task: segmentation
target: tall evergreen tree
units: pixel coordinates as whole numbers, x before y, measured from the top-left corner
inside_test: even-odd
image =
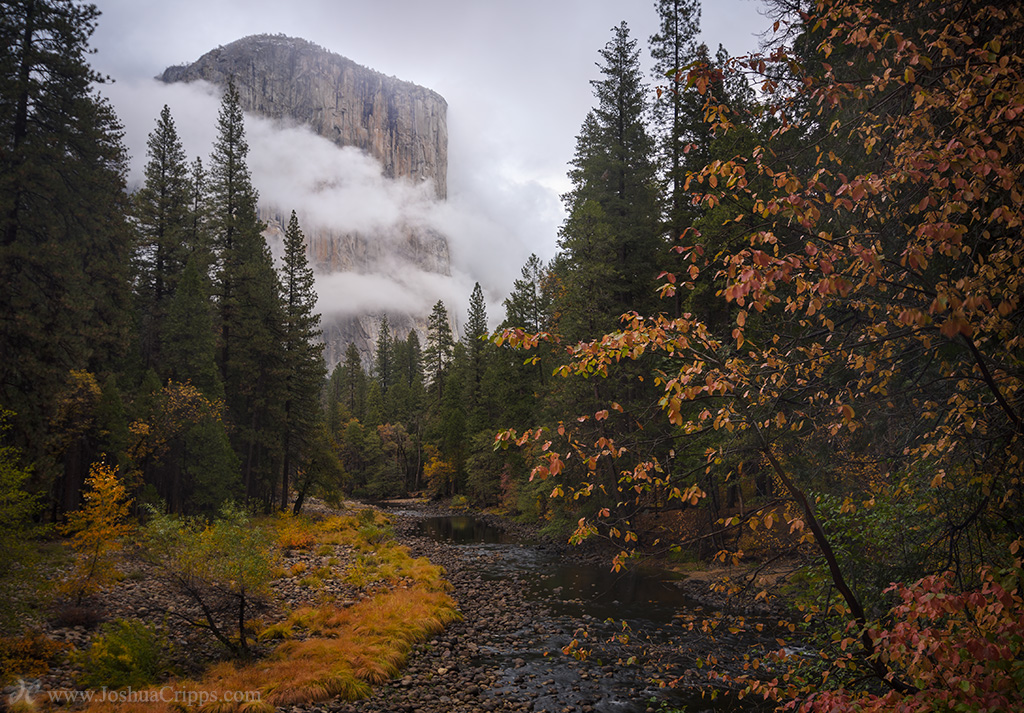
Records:
[[[148,137],[144,185],[133,195],[132,214],[136,235],[136,268],[135,289],[137,295],[144,366],[156,369],[161,362],[162,331],[168,308],[188,256],[188,238],[192,225],[191,207],[192,193],[184,151],[168,106],[164,105],[154,130]]]
[[[248,146],[245,136],[244,119],[235,83],[230,81],[223,98],[217,121],[218,137],[213,147],[207,193],[209,225],[216,262],[215,294],[220,309],[221,352],[220,363],[225,382],[228,382],[228,371],[237,337],[234,331],[239,318],[239,283],[243,278],[243,267],[248,259],[258,259],[264,226],[257,216],[258,195],[251,182],[251,175],[247,165]]]
[[[284,307],[281,287],[267,243],[259,236],[258,244],[251,245],[252,253],[242,256],[235,294],[237,308],[233,313],[232,335],[238,346],[230,351],[226,384],[229,408],[234,422],[247,497],[261,496],[266,506],[270,506],[282,458],[282,446],[285,420],[284,407],[286,400],[287,366],[284,348]]]
[[[537,395],[544,386],[547,374],[551,372],[549,347],[542,342],[528,361],[522,353],[504,345],[501,350],[504,377],[491,381],[498,391],[497,400],[501,405],[501,419],[504,425],[525,428],[534,422]],[[531,254],[521,270],[521,277],[515,280],[512,292],[504,301],[505,317],[498,330],[521,329],[529,334],[549,330],[551,317],[552,299],[544,285],[548,280],[548,270],[535,254]]]
[[[648,90],[643,83],[636,41],[630,39],[625,22],[613,29],[613,36],[600,53],[602,78],[593,82],[596,105],[582,125],[569,175],[573,188],[563,198],[568,214],[560,232],[559,252],[551,266],[554,294],[552,329],[571,342],[594,340],[619,328],[620,315],[633,311],[656,313],[664,308],[656,293],[656,277],[669,263],[669,244],[663,232],[653,141],[647,131]],[[575,437],[586,443],[608,438],[631,454],[671,448],[662,433],[653,434],[642,425],[657,396],[648,379],[640,382],[627,373],[608,379],[546,384],[539,420],[571,424],[573,412],[596,413],[612,401],[622,406],[624,417],[585,421],[573,427]],[[617,472],[607,463],[592,475],[585,462],[573,461],[555,478],[567,487],[593,476],[599,496],[583,507],[606,507],[617,514],[615,501],[605,496],[617,483]],[[575,503],[562,514],[568,519],[578,519]],[[647,364],[636,364],[633,373],[652,367]]]
[[[658,230],[658,195],[653,158],[654,144],[643,123],[647,107],[647,86],[643,83],[636,41],[631,39],[625,22],[613,29],[613,37],[600,52],[603,62],[599,64],[603,78],[592,82],[597,105],[584,120],[569,175],[574,188],[563,197],[568,215],[560,233],[561,260],[555,264],[563,286],[560,331],[571,339],[591,338],[614,327],[620,314],[631,310],[654,307],[654,279],[668,249]]]
[[[189,253],[198,255],[200,259],[198,265],[205,275],[209,270],[213,261],[212,251],[213,247],[209,233],[209,207],[207,199],[207,190],[208,176],[203,166],[201,157],[197,156],[190,166],[190,182],[191,192],[190,211],[191,223],[186,242]]]
[[[410,330],[405,342],[405,347],[403,351],[403,357],[397,365],[402,376],[410,387],[422,386],[423,378],[423,354],[419,336],[415,330]]]
[[[343,403],[342,364],[338,363],[330,373],[323,396],[325,419],[325,423],[328,434],[331,438],[336,440],[344,425],[352,416]]]
[[[520,277],[514,281],[513,290],[503,303],[507,314],[500,327],[501,329],[514,328],[522,329],[530,333],[535,333],[547,329],[550,317],[551,299],[543,285],[548,270],[536,254],[531,254],[522,268]]]
[[[354,343],[349,343],[345,353],[345,359],[336,367],[341,385],[340,390],[340,398],[342,403],[353,417],[364,420],[365,415],[367,388],[367,378],[358,349]]]
[[[468,441],[466,403],[463,397],[464,387],[468,379],[467,374],[468,366],[467,351],[462,343],[457,342],[453,344],[450,362],[443,377],[445,385],[437,411],[437,423],[434,428],[435,438],[445,459],[452,467],[451,494],[463,493],[466,480],[465,465],[468,448]]]
[[[700,154],[706,154],[707,137],[703,136],[705,124],[703,117],[704,96],[685,81],[686,71],[696,63],[708,63],[707,48],[696,44],[700,20],[700,6],[697,0],[657,0],[656,7],[659,17],[659,30],[649,40],[655,78],[665,86],[651,107],[657,146],[657,152],[667,205],[665,223],[670,238],[677,238],[692,221],[693,209],[690,196],[685,189],[686,171],[702,168]]]
[[[471,294],[470,299],[465,333],[463,337],[467,360],[465,391],[466,406],[469,418],[468,429],[473,433],[484,427],[485,409],[484,377],[491,351],[492,345],[487,341],[488,327],[485,301],[481,286],[477,281]]]
[[[41,458],[53,409],[70,369],[106,370],[124,354],[128,330],[130,235],[126,222],[125,153],[121,140],[122,129],[108,103],[98,97],[92,86],[103,81],[87,64],[88,44],[99,13],[94,5],[65,0],[6,0],[0,3],[0,156],[0,326],[0,403],[17,412],[11,433],[29,460]]]
[[[226,390],[235,443],[241,462],[246,497],[261,496],[268,507],[271,503],[282,455],[285,392],[284,313],[280,282],[262,231],[265,227],[256,214],[258,197],[246,162],[248,151],[239,96],[232,80],[227,87],[218,117],[218,136],[212,151],[207,193],[208,223],[215,259],[214,291],[219,312],[220,366]]]
[[[321,339],[320,316],[315,310],[317,298],[313,272],[308,263],[304,236],[299,225],[296,213],[292,210],[284,241],[284,255],[281,278],[284,302],[284,365],[285,375],[284,432],[282,475],[282,508],[286,507],[291,475],[314,440],[321,413],[318,398],[326,371],[323,359],[323,343]]]
[[[411,330],[405,339],[394,333],[392,341],[393,377],[386,397],[388,418],[410,425],[418,418],[418,413],[423,407],[423,390],[422,353],[418,336],[415,330]],[[412,428],[406,428],[413,434]]]
[[[438,300],[428,318],[427,345],[423,355],[424,371],[431,389],[434,393],[438,402],[442,398],[446,373],[452,361],[455,343],[452,334],[448,313],[443,301]]]
[[[179,280],[169,307],[163,331],[165,342],[161,367],[167,378],[180,382],[190,381],[210,399],[219,399],[224,397],[223,385],[216,363],[216,337],[206,278],[200,271],[198,258],[194,254],[189,259]]]
[[[420,491],[423,466],[423,435],[426,417],[425,409],[426,403],[426,395],[423,370],[423,355],[419,336],[415,330],[410,330],[401,352],[403,356],[398,362],[399,366],[407,385],[401,392],[404,402],[402,413],[406,429],[410,439],[408,460],[407,485],[410,491]]]
[[[381,396],[385,397],[394,380],[394,347],[387,314],[382,314],[380,321],[374,356],[374,375],[380,387]]]

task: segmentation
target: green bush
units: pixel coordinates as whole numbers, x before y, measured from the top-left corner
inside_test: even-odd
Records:
[[[74,656],[75,662],[84,669],[78,678],[78,683],[87,688],[141,688],[155,683],[165,671],[167,659],[167,646],[165,638],[154,629],[141,622],[120,619],[103,626],[89,648]]]
[[[928,511],[928,491],[921,489],[879,488],[860,498],[823,494],[816,497],[817,515],[853,589],[870,617],[882,616],[893,603],[893,595],[885,592],[892,582],[911,582],[942,568],[943,552],[933,546],[939,537],[939,523]],[[818,558],[793,579],[793,594],[804,603],[826,606],[830,596],[835,596],[827,564]]]
[[[366,525],[358,529],[358,536],[363,540],[371,545],[376,545],[393,537],[393,533],[390,527],[374,525]]]
[[[193,626],[207,631],[236,656],[247,659],[251,654],[249,647],[250,632],[246,623],[269,595],[273,569],[271,554],[272,541],[265,529],[257,524],[238,506],[227,503],[222,507],[219,517],[211,522],[194,518],[182,518],[155,513],[146,527],[145,552],[161,577],[202,609],[203,617],[188,621]]]
[[[21,467],[22,455],[19,449],[6,444],[6,433],[10,428],[9,420],[14,416],[11,412],[0,407],[0,521],[3,525],[0,529],[0,631],[17,631],[26,614],[42,597],[42,570],[39,560],[38,538],[46,533],[46,528],[32,522],[41,508],[39,496],[28,492],[31,470]]]

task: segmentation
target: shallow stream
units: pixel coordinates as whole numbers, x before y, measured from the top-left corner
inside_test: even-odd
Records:
[[[752,708],[725,691],[716,691],[713,700],[709,690],[660,688],[649,682],[652,677],[700,679],[698,659],[708,655],[739,657],[769,640],[767,635],[731,634],[722,630],[712,636],[687,630],[685,623],[701,619],[708,614],[675,583],[673,573],[655,570],[612,571],[607,563],[576,561],[560,548],[521,538],[471,515],[416,517],[416,534],[455,549],[461,562],[468,562],[482,582],[497,582],[525,598],[529,611],[537,611],[531,622],[501,640],[502,645],[481,645],[474,663],[504,670],[494,693],[520,694],[524,687],[533,687],[534,710],[579,710],[586,698],[594,711],[651,711],[667,706],[687,711],[740,711]],[[579,662],[561,652],[575,638],[592,651],[589,659]]]

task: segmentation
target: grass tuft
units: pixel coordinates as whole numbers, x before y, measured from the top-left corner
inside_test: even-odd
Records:
[[[281,621],[263,628],[258,634],[257,639],[262,642],[266,641],[292,638],[294,635],[294,626],[288,621]]]
[[[264,700],[257,700],[255,701],[249,701],[239,704],[238,709],[238,713],[274,713],[276,709],[275,706]]]

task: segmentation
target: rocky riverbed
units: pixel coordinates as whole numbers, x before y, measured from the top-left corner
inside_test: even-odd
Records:
[[[309,706],[305,710],[321,713],[329,711],[420,711],[427,713],[506,711],[566,711],[597,712],[654,711],[663,705],[684,706],[691,711],[738,709],[736,700],[713,688],[697,661],[715,655],[724,670],[738,670],[737,660],[746,652],[747,643],[689,629],[689,624],[707,613],[699,609],[651,630],[628,630],[587,613],[583,602],[561,599],[562,591],[547,599],[537,592],[536,578],[516,571],[516,562],[538,548],[548,557],[601,558],[602,554],[581,552],[539,539],[533,530],[491,517],[490,524],[514,531],[514,538],[529,544],[508,544],[502,547],[467,547],[426,537],[418,523],[424,517],[439,514],[437,510],[406,510],[393,513],[397,537],[417,555],[444,566],[463,619],[432,640],[416,648],[402,677],[376,689],[372,698],[356,702],[338,702]],[[589,653],[583,658],[562,653],[574,640]],[[674,682],[676,688],[659,688],[656,681]],[[506,573],[495,578],[495,568]],[[512,561],[502,568],[503,559]]]

